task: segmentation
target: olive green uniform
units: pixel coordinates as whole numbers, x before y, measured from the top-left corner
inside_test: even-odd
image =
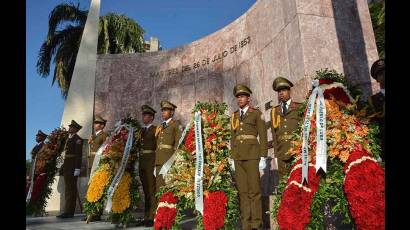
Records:
[[[153,217],[155,205],[155,178],[153,174],[154,169],[155,165],[155,157],[156,143],[155,132],[158,127],[152,125],[147,129],[143,128],[141,131],[141,137],[139,143],[140,148],[139,167],[139,174],[142,184],[145,199],[145,203],[144,220],[153,220]]]
[[[90,144],[90,153],[88,156],[88,175],[90,175],[91,171],[91,170],[96,153],[101,146],[107,138],[108,136],[107,132],[101,131],[96,135],[93,135]]]
[[[69,214],[74,214],[76,205],[77,189],[77,178],[74,174],[75,169],[81,169],[82,151],[83,141],[76,133],[72,137],[67,139],[65,147],[65,155],[64,162],[62,166],[62,170],[64,178],[65,186],[65,206],[64,213]]]
[[[157,127],[156,134],[156,138],[157,146],[155,156],[156,178],[156,193],[159,192],[160,188],[166,184],[162,176],[163,175],[159,175],[160,170],[165,162],[172,156],[178,143],[181,136],[181,126],[180,121],[172,119],[165,127],[162,125]]]
[[[272,139],[274,151],[274,154],[277,159],[279,176],[279,179],[282,180],[289,170],[292,159],[287,153],[291,146],[290,140],[294,131],[298,128],[298,124],[302,118],[298,113],[297,108],[302,104],[295,102],[291,101],[291,102],[287,111],[285,115],[282,112],[282,107],[279,105],[271,109],[274,110],[271,114],[272,128],[271,126],[272,135]]]
[[[232,123],[234,126],[231,130],[231,153],[234,160],[235,172],[235,178],[239,194],[242,228],[243,229],[249,229],[253,228],[260,229],[262,225],[262,214],[261,191],[259,168],[258,166],[261,157],[267,157],[267,134],[266,127],[262,112],[260,110],[249,107],[241,120],[239,111],[236,111],[231,119],[233,119]],[[257,138],[259,135],[259,142]]]

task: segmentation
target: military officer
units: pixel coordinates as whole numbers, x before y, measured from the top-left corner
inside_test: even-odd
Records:
[[[177,145],[181,136],[181,124],[179,120],[173,119],[174,113],[177,106],[168,101],[161,101],[160,105],[162,113],[161,115],[162,121],[162,125],[158,126],[155,133],[157,145],[155,156],[155,164],[154,175],[156,176],[156,180],[155,184],[156,188],[155,193],[159,192],[161,187],[165,185],[164,178],[159,174],[160,170],[165,162],[167,162],[174,152]]]
[[[369,117],[371,118],[371,122],[375,122],[378,126],[379,124],[380,132],[378,136],[381,140],[381,144],[382,152],[381,157],[384,162],[384,156],[385,148],[384,150],[385,140],[385,64],[384,59],[380,59],[373,63],[371,70],[371,76],[379,83],[380,87],[380,92],[369,97],[368,102],[370,106],[370,113]]]
[[[153,219],[155,204],[155,178],[153,174],[155,166],[155,151],[157,146],[156,143],[155,132],[157,128],[153,123],[156,111],[148,105],[144,105],[140,108],[142,109],[142,114],[143,126],[140,134],[139,143],[139,175],[141,180],[145,199],[144,221],[139,224],[149,227],[153,227]]]
[[[64,161],[62,166],[62,170],[64,179],[65,189],[65,205],[64,212],[56,217],[59,218],[73,218],[75,210],[76,205],[77,191],[77,179],[80,174],[81,163],[82,157],[82,151],[83,141],[81,137],[77,135],[77,132],[83,127],[73,120],[72,120],[68,131],[69,135],[67,140],[65,144],[65,154]]]
[[[267,131],[264,117],[261,111],[250,106],[250,96],[252,92],[246,85],[236,85],[233,91],[234,95],[237,99],[237,103],[240,109],[233,113],[231,123],[232,127],[231,132],[231,152],[234,160],[235,174],[235,178],[239,194],[241,217],[242,229],[261,229],[262,225],[262,213],[261,192],[260,177],[259,170],[263,170],[266,166],[265,159],[267,155]]]
[[[38,130],[38,133],[36,135],[36,142],[37,142],[36,146],[34,146],[30,154],[31,154],[31,157],[33,161],[34,159],[41,148],[43,147],[45,139],[49,136],[40,130]]]
[[[33,148],[30,153],[31,157],[31,161],[30,170],[33,168],[34,164],[34,159],[36,158],[37,154],[43,146],[45,140],[48,135],[44,133],[40,130],[38,130],[38,132],[36,135],[36,141],[37,143]],[[29,180],[31,177],[31,172],[29,172]],[[35,178],[34,174],[33,177],[34,178]]]
[[[107,120],[98,115],[95,115],[94,122],[94,128],[95,134],[90,136],[88,140],[88,144],[90,145],[90,152],[88,156],[88,175],[90,175],[95,155],[98,150],[105,141],[107,139],[108,135],[104,130]]]
[[[272,128],[271,126],[272,136],[273,142],[274,154],[277,159],[279,176],[279,180],[283,180],[285,176],[290,168],[290,165],[293,159],[287,153],[290,148],[290,141],[293,132],[298,128],[298,124],[302,118],[300,114],[298,114],[297,108],[302,104],[291,100],[291,92],[290,90],[293,85],[294,84],[287,79],[283,77],[277,77],[273,82],[273,90],[278,92],[278,100],[279,104],[272,109],[271,114]]]
[[[94,160],[96,153],[101,146],[105,141],[107,139],[108,135],[103,129],[104,129],[107,121],[99,115],[95,115],[94,120],[94,130],[95,134],[91,135],[88,140],[88,144],[90,145],[90,150],[88,154],[88,175],[92,176],[91,175],[91,171]],[[100,213],[96,215],[91,216],[88,222],[92,222],[101,220],[101,217],[103,210],[101,209]],[[87,220],[87,216],[81,220],[86,221]]]

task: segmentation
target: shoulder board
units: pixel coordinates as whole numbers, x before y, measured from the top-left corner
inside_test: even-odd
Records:
[[[280,104],[279,104],[274,107],[275,108],[276,108],[280,106]]]

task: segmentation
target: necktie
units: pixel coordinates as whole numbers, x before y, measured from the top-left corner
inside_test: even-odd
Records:
[[[243,120],[244,112],[241,108],[240,115],[240,119]]]
[[[148,128],[146,127],[144,127],[143,132],[144,133],[146,133]]]
[[[282,109],[284,116],[287,112],[287,108],[286,103],[282,103]]]
[[[162,123],[163,128],[166,128],[167,123],[165,121],[163,122]]]

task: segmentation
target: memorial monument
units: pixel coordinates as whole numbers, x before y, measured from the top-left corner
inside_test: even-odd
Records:
[[[175,116],[185,125],[190,117],[190,111],[196,101],[209,101],[226,102],[229,107],[229,114],[233,112],[235,101],[232,91],[235,84],[246,84],[253,90],[252,105],[261,108],[267,121],[271,107],[277,104],[277,99],[272,88],[272,82],[275,77],[282,75],[294,83],[292,95],[295,100],[302,101],[310,88],[311,76],[319,69],[329,68],[345,74],[349,82],[358,86],[367,97],[377,90],[377,83],[370,77],[369,70],[371,65],[378,57],[367,0],[259,0],[245,13],[230,24],[214,33],[184,46],[156,52],[129,54],[108,54],[96,56],[96,48],[92,47],[86,48],[86,42],[97,44],[97,31],[99,0],[92,0],[91,8],[83,36],[75,69],[84,68],[84,73],[74,71],[73,80],[70,87],[61,125],[66,125],[73,117],[85,127],[79,135],[85,139],[90,135],[93,112],[99,114],[108,120],[107,129],[112,129],[117,121],[129,113],[136,116],[141,115],[140,106],[148,103],[159,112],[161,99],[172,101],[178,108]],[[46,211],[58,211],[59,190],[57,181]],[[81,182],[80,195],[83,199],[86,183]],[[88,58],[82,59],[82,49],[87,50]],[[273,149],[269,149],[269,154],[274,157]],[[268,129],[268,141],[271,134]],[[92,73],[95,64],[95,74]]]

